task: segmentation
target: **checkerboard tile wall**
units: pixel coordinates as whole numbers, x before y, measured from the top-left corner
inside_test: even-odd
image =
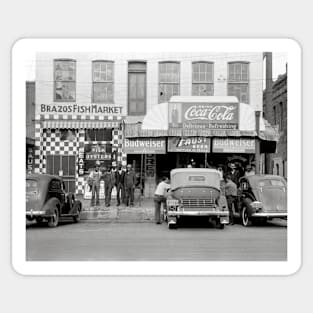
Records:
[[[78,169],[78,155],[79,151],[84,152],[85,140],[85,129],[77,129],[76,134],[76,139],[73,141],[65,141],[61,140],[61,134],[60,129],[43,128],[42,122],[49,119],[57,120],[58,119],[68,119],[68,118],[55,115],[41,115],[36,117],[35,128],[35,173],[46,173],[46,155],[76,155],[76,164],[75,166],[76,170],[75,185],[76,193],[83,194],[84,190],[85,180],[83,176],[79,176]],[[112,150],[117,152],[117,161],[122,163],[122,165],[126,165],[126,154],[122,152],[123,146],[123,130],[119,127],[112,129]],[[84,120],[92,118],[87,116]],[[80,120],[79,116],[74,117]],[[116,119],[120,121],[120,118]]]

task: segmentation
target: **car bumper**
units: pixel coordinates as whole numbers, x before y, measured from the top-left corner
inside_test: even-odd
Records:
[[[261,212],[259,213],[254,213],[250,216],[252,217],[269,218],[287,218],[288,214],[286,213],[269,212]]]
[[[225,216],[229,217],[229,212],[227,211],[189,211],[185,210],[187,211],[168,211],[168,216],[216,216],[220,217]]]
[[[52,212],[50,215],[48,212],[44,211],[41,211],[31,210],[26,212],[26,217],[30,218],[37,217],[51,217],[53,216]]]

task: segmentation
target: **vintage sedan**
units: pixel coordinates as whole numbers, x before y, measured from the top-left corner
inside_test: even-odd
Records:
[[[80,201],[76,200],[74,194],[66,192],[64,183],[61,177],[43,174],[31,174],[26,176],[26,219],[30,221],[34,220],[40,223],[44,221],[48,221],[48,227],[56,227],[58,224],[61,217],[72,217],[75,223],[80,220],[80,214],[82,210],[82,205]]]
[[[185,168],[181,169],[175,169],[170,172],[171,184],[171,189],[167,201],[167,209],[165,213],[165,219],[167,220],[169,228],[176,228],[180,219],[183,217],[188,217],[192,216],[203,217],[214,223],[217,228],[223,229],[225,224],[229,224],[229,214],[225,197],[221,194],[220,185],[221,176],[218,170],[201,168]]]
[[[239,182],[237,216],[240,217],[242,224],[245,226],[258,222],[265,222],[274,218],[287,219],[287,183],[283,177],[274,175],[254,175],[242,177]]]

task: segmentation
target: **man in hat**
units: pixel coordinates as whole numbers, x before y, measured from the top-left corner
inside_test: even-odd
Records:
[[[122,168],[122,166],[123,165],[119,164],[117,169],[115,173],[115,180],[116,188],[117,196],[116,194],[117,200],[117,205],[118,207],[121,203],[125,203],[125,193],[124,182],[125,172]]]
[[[100,181],[102,178],[102,174],[100,170],[100,161],[96,161],[95,165],[95,169],[92,171],[91,172],[88,178],[88,184],[91,188],[92,194],[91,202],[91,206],[96,206],[100,205],[99,197],[100,189]]]
[[[229,217],[230,225],[234,225],[233,203],[235,207],[236,206],[237,196],[237,187],[235,183],[231,180],[231,178],[230,174],[226,174],[224,178],[225,182],[225,187],[224,185],[226,199],[229,212]]]
[[[128,163],[126,172],[124,176],[124,182],[126,201],[126,206],[130,205],[131,206],[135,205],[134,204],[134,193],[136,181],[136,177],[131,165],[130,163],[129,165]]]
[[[108,207],[110,206],[111,202],[111,195],[113,187],[115,183],[115,172],[111,170],[108,166],[108,168],[106,168],[104,173],[103,175],[105,194],[105,206]]]

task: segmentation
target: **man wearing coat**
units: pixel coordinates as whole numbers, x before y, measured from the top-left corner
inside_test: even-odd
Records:
[[[117,170],[115,172],[115,183],[117,195],[116,194],[117,200],[117,206],[118,206],[122,203],[120,202],[125,203],[125,189],[124,185],[125,171],[123,170],[121,165],[119,165]]]
[[[108,207],[110,206],[111,198],[111,193],[115,182],[115,178],[114,175],[110,169],[111,168],[107,168],[103,176],[105,192],[105,206]]]
[[[134,205],[134,194],[136,179],[134,171],[132,170],[132,166],[129,164],[128,163],[126,172],[124,176],[124,183],[126,199],[126,205],[129,206],[129,205],[132,206]]]

